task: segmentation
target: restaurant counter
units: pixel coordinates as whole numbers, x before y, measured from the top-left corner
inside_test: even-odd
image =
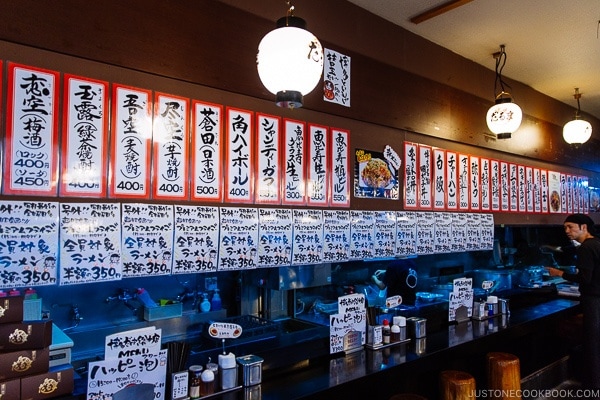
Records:
[[[408,342],[374,350],[364,348],[349,354],[318,357],[281,371],[273,370],[264,371],[261,385],[205,397],[218,400],[281,399],[326,399],[347,397],[355,398],[357,394],[368,394],[370,398],[386,399],[397,393],[417,393],[430,398],[438,398],[439,372],[449,369],[466,371],[475,377],[478,389],[485,387],[485,353],[493,351],[501,351],[516,354],[520,358],[522,378],[565,356],[570,350],[560,335],[559,325],[569,317],[580,313],[578,300],[564,298],[553,298],[542,303],[513,310],[510,315],[504,315],[480,321],[475,320],[449,325],[420,339],[412,339]],[[76,393],[62,399],[85,399],[84,381],[76,383]]]

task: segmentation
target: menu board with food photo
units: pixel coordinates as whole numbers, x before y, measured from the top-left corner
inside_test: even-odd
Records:
[[[368,198],[382,198],[395,200],[399,199],[399,190],[398,169],[394,167],[392,162],[388,161],[384,153],[361,149],[357,149],[355,153],[355,168],[354,193],[355,197]]]

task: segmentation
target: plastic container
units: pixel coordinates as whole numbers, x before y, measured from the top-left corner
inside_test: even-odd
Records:
[[[407,338],[406,317],[402,316],[394,316],[393,319],[393,324],[398,326],[400,330],[399,336],[399,340],[402,341],[407,339]]]
[[[201,375],[200,390],[200,397],[210,395],[215,393],[215,377],[213,372],[209,369],[205,369]]]
[[[137,292],[137,298],[145,307],[150,308],[158,307],[158,304],[152,300],[152,299],[147,291],[143,288],[138,288],[136,294]]]
[[[220,354],[218,357],[219,372],[220,380],[220,386],[222,390],[226,390],[231,389],[237,386],[237,367],[236,358],[233,353],[230,352],[226,354]]]
[[[204,298],[201,304],[200,303],[200,308],[201,312],[209,312],[211,309],[211,303],[208,299],[208,295],[206,294],[204,294]]]
[[[222,309],[222,304],[221,299],[219,293],[219,289],[215,289],[215,292],[212,298],[211,303],[211,310],[213,311],[217,311]]]

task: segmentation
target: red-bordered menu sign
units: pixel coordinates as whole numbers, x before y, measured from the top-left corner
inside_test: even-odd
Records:
[[[404,147],[404,163],[405,167],[404,169],[405,173],[404,180],[404,209],[417,209],[418,205],[418,153],[417,144],[413,143],[405,142]]]
[[[419,202],[419,208],[422,209],[428,210],[432,209],[432,147],[424,145],[419,145],[419,158],[418,156],[419,174],[418,184],[419,190],[418,198]]]
[[[281,199],[282,149],[281,142],[281,121],[279,117],[258,113],[256,114],[257,146],[257,163],[255,197],[256,203],[275,204],[281,204]]]
[[[465,154],[458,153],[458,176],[459,188],[458,197],[459,199],[458,204],[460,211],[468,211],[470,208],[469,200],[470,202],[469,169],[469,156]]]
[[[156,92],[154,121],[153,126],[153,144],[154,148],[153,167],[153,198],[158,199],[166,199],[179,200],[188,198],[189,182],[189,110],[189,103],[188,99]]]
[[[438,148],[433,148],[433,208],[436,210],[446,210],[446,189],[447,185],[446,164],[446,151]]]
[[[305,204],[306,176],[306,153],[304,143],[305,123],[288,119],[284,119],[284,163],[285,167],[284,176],[284,187],[283,204],[288,205],[298,205]]]
[[[6,135],[6,170],[3,176],[3,194],[38,195],[55,196],[57,192],[58,140],[58,72],[9,63]]]
[[[476,156],[469,156],[469,207],[471,211],[479,211],[481,208],[481,181],[480,158]]]
[[[151,147],[152,133],[152,119],[151,114],[152,104],[150,91],[121,85],[112,85],[112,124],[111,178],[109,186],[109,193],[110,197],[133,198],[148,198],[150,190]]]
[[[192,172],[193,176],[191,192],[191,200],[202,201],[221,201],[223,197],[223,173],[221,160],[223,135],[223,106],[193,100],[192,106],[193,110],[192,119]]]
[[[250,203],[253,201],[253,174],[254,156],[252,135],[253,131],[252,122],[253,124],[252,112],[233,108],[227,107],[226,115],[226,158],[225,191],[225,199],[227,202]]]
[[[447,176],[446,181],[446,206],[448,210],[457,210],[458,208],[459,185],[458,174],[458,160],[457,153],[450,151],[446,151],[446,172]]]
[[[480,158],[480,169],[481,173],[480,177],[481,191],[481,211],[489,211],[491,206],[490,181],[490,175],[491,161],[486,158]]]
[[[328,180],[329,152],[330,148],[328,140],[328,131],[327,127],[313,124],[309,124],[308,128],[308,142],[306,147],[308,151],[307,174],[306,196],[309,205],[314,206],[325,206],[328,202]]]
[[[62,151],[61,155],[62,166],[60,192],[60,196],[97,197],[105,197],[106,193],[108,149],[108,83],[66,74],[64,78],[64,91],[63,130]]]
[[[331,128],[331,146],[332,150],[331,163],[332,164],[330,178],[331,176],[330,192],[330,206],[350,207],[350,179],[349,175],[350,171],[349,167],[350,135],[349,131],[342,130],[335,128]]]

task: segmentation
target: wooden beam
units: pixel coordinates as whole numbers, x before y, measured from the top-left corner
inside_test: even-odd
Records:
[[[425,21],[445,13],[461,6],[469,3],[474,0],[451,0],[431,9],[424,12],[410,19],[411,23],[418,24]]]

